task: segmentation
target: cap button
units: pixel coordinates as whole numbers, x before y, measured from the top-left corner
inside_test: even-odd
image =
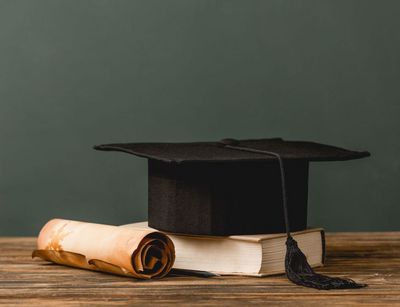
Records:
[[[221,140],[220,139],[220,143],[221,143],[226,146],[227,145],[232,146],[239,145],[239,141],[235,139],[231,138],[226,138]]]

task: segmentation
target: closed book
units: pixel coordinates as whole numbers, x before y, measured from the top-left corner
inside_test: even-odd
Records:
[[[172,241],[175,247],[176,258],[173,268],[177,269],[203,271],[211,272],[221,275],[237,275],[264,276],[283,273],[285,272],[285,268],[284,264],[286,251],[286,233],[272,234],[246,235],[214,236],[185,235],[172,233],[166,233]],[[300,248],[306,256],[309,264],[313,267],[322,266],[324,261],[325,248],[324,231],[322,228],[311,228],[306,230],[292,233],[293,238],[297,241]],[[145,229],[149,229],[147,222],[123,225],[119,227],[131,227]]]

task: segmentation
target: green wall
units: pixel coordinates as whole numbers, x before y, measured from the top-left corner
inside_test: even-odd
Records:
[[[227,137],[244,138],[275,137],[310,140],[356,149],[371,150],[372,158],[347,162],[315,163],[310,169],[309,218],[311,225],[321,225],[331,231],[400,230],[400,1],[334,0],[133,0],[129,1],[19,0],[0,0],[0,235],[34,235],[49,218],[58,217],[116,224],[144,220],[147,213],[147,160],[119,153],[105,153],[92,150],[93,144],[129,141],[183,141],[216,140]]]

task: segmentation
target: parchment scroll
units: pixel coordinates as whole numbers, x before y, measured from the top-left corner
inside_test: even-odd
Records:
[[[37,243],[37,250],[33,250],[32,257],[39,257],[45,260],[64,265],[122,275],[143,279],[160,278],[164,276],[171,270],[175,257],[173,242],[164,234],[150,229],[133,229],[114,226],[59,219],[52,219],[42,229],[39,235]]]

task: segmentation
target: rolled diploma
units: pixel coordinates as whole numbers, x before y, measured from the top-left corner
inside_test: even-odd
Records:
[[[152,230],[123,228],[115,226],[58,219],[52,219],[41,229],[37,242],[37,249],[33,252],[32,257],[39,257],[45,260],[65,265],[117,274],[130,276],[142,279],[158,278],[166,275],[172,267],[175,257],[174,247],[172,242],[165,234]]]

